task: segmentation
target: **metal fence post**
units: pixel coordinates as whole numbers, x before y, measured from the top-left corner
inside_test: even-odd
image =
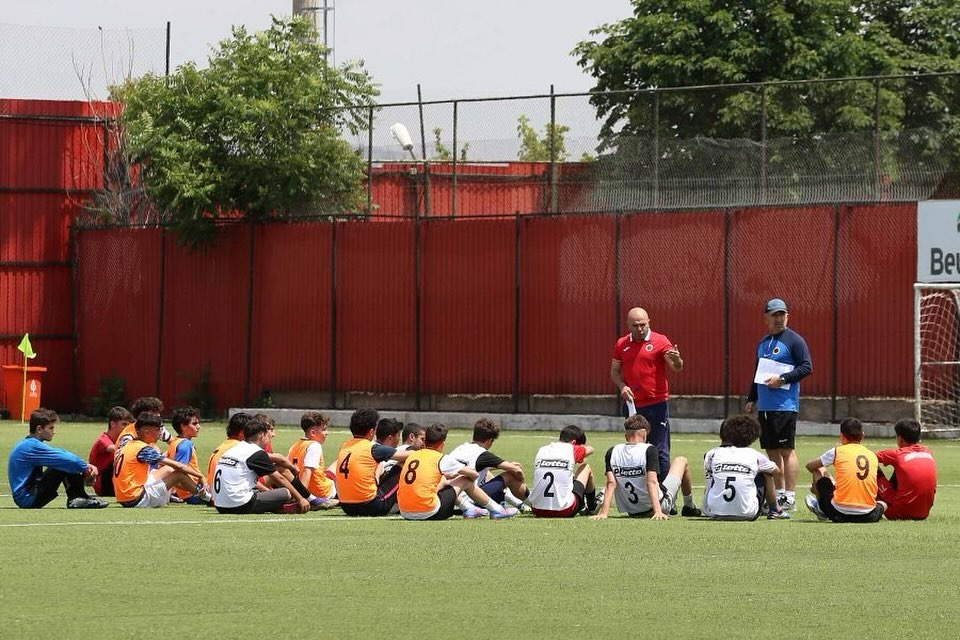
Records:
[[[879,201],[882,194],[882,177],[881,154],[880,125],[880,100],[881,82],[880,78],[875,78],[874,113],[874,166],[875,170],[874,183],[874,196],[875,201]]]
[[[838,418],[837,408],[838,400],[838,333],[839,315],[838,310],[840,294],[840,285],[839,281],[840,273],[839,259],[840,247],[841,208],[839,204],[834,204],[833,251],[833,262],[832,266],[833,278],[832,288],[831,347],[831,422],[837,422]]]
[[[330,267],[330,297],[331,301],[330,310],[330,355],[330,408],[337,408],[338,378],[337,335],[337,314],[338,310],[337,299],[337,289],[336,284],[337,272],[338,218],[333,216],[331,234]]]
[[[453,147],[452,170],[451,209],[451,217],[456,217],[457,195],[457,185],[458,153],[458,101],[453,101]]]
[[[724,410],[724,418],[730,415],[730,392],[731,388],[730,363],[730,342],[731,338],[730,325],[730,234],[732,219],[732,212],[729,208],[724,210],[723,241],[723,306],[722,310],[723,324],[722,352],[723,370]]]
[[[653,143],[653,174],[652,197],[652,206],[655,208],[659,206],[659,108],[659,89],[654,89],[653,114],[653,128],[654,132]]]
[[[421,85],[417,84],[417,91],[420,126],[420,131],[422,154],[423,173],[422,178],[423,190],[424,216],[430,216],[432,211],[431,204],[431,189],[429,173],[429,163],[427,158],[425,136],[425,122],[423,112],[423,103]]]
[[[519,413],[520,403],[520,340],[521,334],[520,325],[521,313],[520,309],[521,299],[521,271],[522,267],[521,256],[521,221],[519,211],[514,214],[515,226],[515,237],[514,310],[514,330],[513,407],[514,413]]]
[[[247,312],[246,359],[246,366],[244,392],[244,400],[245,406],[251,406],[252,366],[254,309],[255,275],[255,245],[256,239],[255,227],[256,223],[251,218],[247,226],[249,235],[248,246],[248,289]]]
[[[767,200],[767,96],[767,83],[761,83],[761,112],[760,116],[761,136],[761,155],[760,174],[761,178],[760,185],[760,204],[766,204]]]
[[[166,228],[161,227],[160,232],[160,249],[159,300],[158,324],[157,337],[157,350],[155,374],[155,393],[156,397],[160,397],[161,393],[161,379],[163,346],[165,283],[166,241]]]
[[[557,182],[556,117],[556,100],[554,84],[550,84],[550,123],[548,139],[550,158],[549,173],[549,199],[548,212],[555,213],[558,207],[557,186]]]
[[[367,191],[367,202],[366,213],[368,218],[372,216],[372,184],[373,180],[372,167],[373,122],[374,116],[374,111],[373,107],[368,107],[368,142],[367,165],[367,174],[368,178]]]

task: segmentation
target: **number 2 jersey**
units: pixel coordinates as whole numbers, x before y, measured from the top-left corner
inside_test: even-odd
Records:
[[[605,455],[605,463],[606,473],[613,473],[616,483],[614,495],[617,507],[621,513],[638,514],[650,511],[653,507],[647,485],[647,471],[651,469],[657,471],[659,467],[657,447],[646,443],[622,443],[610,448]],[[663,489],[658,489],[657,501],[662,501]]]
[[[722,446],[709,450],[704,457],[704,466],[706,485],[702,509],[705,516],[716,518],[753,520],[759,515],[760,507],[756,479],[759,473],[775,473],[777,466],[762,453],[749,447]]]
[[[581,445],[557,441],[541,447],[537,452],[534,463],[534,482],[529,498],[533,510],[554,511],[562,511],[572,506],[574,502],[573,486],[577,464],[582,463],[586,455],[586,448]]]

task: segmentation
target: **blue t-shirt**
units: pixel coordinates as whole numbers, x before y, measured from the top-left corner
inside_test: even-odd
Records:
[[[807,345],[801,336],[790,328],[786,328],[780,334],[769,335],[760,340],[756,351],[757,362],[761,357],[795,366],[793,370],[783,375],[786,382],[790,384],[790,389],[772,389],[763,384],[752,383],[747,402],[756,402],[757,411],[775,411],[798,412],[800,389],[799,381],[812,373],[812,363]]]
[[[35,487],[47,466],[70,474],[81,474],[86,471],[87,463],[78,456],[62,449],[55,448],[32,436],[28,436],[15,445],[10,453],[8,463],[8,478],[14,502],[20,507],[31,507],[35,499]]]

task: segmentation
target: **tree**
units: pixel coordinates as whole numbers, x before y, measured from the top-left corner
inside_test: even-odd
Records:
[[[580,42],[573,52],[581,66],[597,80],[591,100],[603,122],[601,136],[609,143],[623,136],[648,135],[654,123],[651,94],[615,94],[611,91],[808,79],[960,70],[960,42],[955,35],[960,19],[960,4],[931,0],[867,0],[859,4],[846,0],[750,0],[732,3],[725,0],[633,0],[633,16],[590,32],[600,40]],[[658,123],[665,133],[677,137],[756,137],[763,99],[768,130],[791,135],[813,131],[853,131],[873,127],[876,92],[871,82],[782,87],[761,97],[761,92],[717,89],[663,93],[658,96]],[[898,94],[895,82],[880,87],[881,127],[898,128],[910,114],[909,100]],[[937,99],[917,95],[916,101],[936,109]]]
[[[437,127],[432,130],[434,137],[434,155],[432,161],[449,162],[454,158],[452,153],[441,140],[442,132],[442,128]],[[460,149],[458,161],[463,162],[467,161],[467,156],[470,144],[465,142]]]
[[[149,74],[114,88],[114,98],[123,103],[122,125],[125,129],[131,162],[138,164],[148,195],[166,214],[189,244],[199,245],[211,240],[216,217],[238,214],[250,219],[310,213],[339,213],[357,210],[363,202],[363,162],[340,136],[341,132],[356,134],[366,127],[366,114],[378,92],[362,62],[349,62],[337,68],[328,67],[314,30],[304,19],[273,20],[270,29],[253,35],[238,26],[210,57],[208,69],[199,70],[192,62],[181,66],[168,78]]]
[[[518,119],[517,131],[520,147],[517,156],[519,161],[528,162],[547,162],[554,161],[561,162],[567,159],[564,136],[569,130],[569,126],[548,123],[544,125],[543,135],[539,136],[537,132],[530,124],[529,118],[525,114],[521,114]]]

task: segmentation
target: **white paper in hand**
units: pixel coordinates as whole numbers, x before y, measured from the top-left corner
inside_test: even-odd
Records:
[[[778,362],[768,358],[759,358],[754,382],[758,384],[766,384],[766,380],[773,376],[779,376],[788,373],[794,369],[794,365],[787,363]],[[790,382],[782,385],[778,388],[786,390],[790,388]]]
[[[626,403],[628,417],[631,417],[637,414],[636,407],[634,401],[628,400]]]

